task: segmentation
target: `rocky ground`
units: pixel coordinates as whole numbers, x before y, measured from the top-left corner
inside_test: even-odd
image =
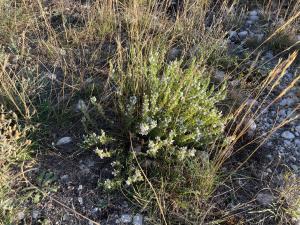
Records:
[[[281,80],[279,85],[270,93],[270,89],[266,89],[257,99],[248,99],[253,106],[252,110],[254,114],[253,123],[250,130],[257,140],[254,145],[250,145],[245,147],[256,151],[253,157],[244,164],[232,185],[237,186],[235,199],[231,202],[229,207],[237,212],[237,216],[247,224],[274,224],[275,213],[273,208],[280,197],[280,193],[288,183],[286,175],[289,174],[288,179],[293,180],[300,175],[300,108],[300,85],[298,81],[294,87],[286,92],[282,97],[274,101],[297,77],[299,80],[299,64],[295,63],[284,75]],[[260,28],[263,22],[260,12],[257,9],[249,12],[243,27],[239,31],[230,31],[229,43],[241,52],[247,51],[251,50],[251,46],[247,45],[247,39],[255,39],[259,44],[265,37],[264,31]],[[258,59],[257,64],[263,66],[265,74],[276,66],[279,61],[279,57],[272,50],[266,49]],[[286,221],[282,224],[300,224],[300,220]],[[250,154],[252,151],[245,151]],[[291,122],[286,123],[289,119]],[[299,195],[298,191],[295,195]],[[258,215],[253,217],[254,214]]]
[[[63,136],[53,140],[55,146],[50,148],[45,157],[39,158],[39,165],[30,172],[29,180],[40,189],[45,190],[41,193],[32,191],[32,201],[36,201],[36,206],[28,205],[29,215],[20,212],[18,216],[21,221],[30,221],[34,224],[120,224],[147,225],[147,216],[144,212],[136,210],[125,197],[120,198],[121,195],[112,196],[99,192],[98,180],[107,176],[107,169],[97,157],[81,151],[74,143],[74,137],[69,133],[70,138],[59,139]],[[299,74],[298,68],[295,66],[286,73],[278,87],[265,99],[267,92],[256,100],[263,113],[255,121],[254,131],[256,136],[265,136],[271,128],[288,118],[295,118],[292,122],[274,131],[270,137],[259,150],[259,160],[256,156],[248,162],[242,169],[234,183],[239,186],[234,199],[227,205],[236,211],[239,219],[247,224],[272,224],[271,220],[257,216],[257,220],[249,219],[251,213],[257,212],[257,203],[265,208],[275,200],[276,196],[272,189],[277,189],[284,185],[284,174],[287,170],[285,166],[294,174],[300,177],[300,126],[299,111],[294,110],[300,104],[300,88],[299,83],[283,97],[269,107],[267,107],[279,93],[287,87]],[[259,10],[251,10],[239,30],[230,31],[228,39],[229,45],[234,46],[237,55],[246,52],[251,52],[251,48],[247,44],[248,38],[254,38],[259,42],[265,38],[264,32],[259,28],[264,21]],[[267,66],[270,70],[279,60],[271,50],[266,50],[260,58],[260,62],[267,62]],[[253,179],[245,179],[250,175]],[[221,71],[219,75],[226,74]]]

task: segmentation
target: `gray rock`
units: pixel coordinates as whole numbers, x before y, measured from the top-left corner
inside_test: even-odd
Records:
[[[64,214],[63,217],[63,221],[68,221],[69,219],[69,215],[68,214]]]
[[[72,142],[72,138],[70,137],[64,137],[60,139],[59,139],[56,144],[58,146],[69,144]]]
[[[220,82],[224,81],[225,76],[225,72],[224,71],[216,70],[214,76],[215,79]]]
[[[269,60],[273,58],[274,56],[272,52],[273,51],[268,51],[267,53],[266,51],[265,57],[268,61]]]
[[[295,162],[298,160],[293,156],[291,156],[289,157],[290,161]]]
[[[232,40],[236,40],[237,38],[237,32],[235,31],[230,31],[229,34],[229,39]]]
[[[249,16],[258,16],[258,12],[255,10],[253,10],[249,12]]]
[[[295,141],[295,145],[298,147],[300,147],[300,139],[296,139]]]
[[[256,34],[255,37],[259,43],[260,42],[263,41],[264,35],[265,34]]]
[[[287,114],[286,110],[283,109],[279,111],[278,114],[280,117],[284,118],[288,115]]]
[[[69,180],[69,175],[64,175],[60,177],[61,181],[66,182]]]
[[[256,199],[258,203],[264,206],[267,206],[271,204],[274,200],[275,199],[273,195],[269,193],[261,193],[257,195]]]
[[[248,33],[247,31],[242,31],[238,33],[239,38],[241,39],[245,39],[247,37]]]
[[[250,16],[249,19],[254,22],[260,19],[259,18],[257,15],[252,15],[254,16]]]
[[[300,125],[299,125],[295,127],[295,131],[299,133],[300,133]]]
[[[131,223],[132,221],[132,215],[128,214],[123,214],[122,216],[121,214],[120,222],[123,223]]]
[[[177,60],[176,59],[180,58],[182,50],[181,52],[181,49],[180,49],[176,47],[175,47],[171,49],[168,54],[167,59],[168,62],[173,61]]]
[[[299,167],[294,164],[292,164],[291,167],[296,173],[299,169]]]
[[[271,154],[268,154],[266,157],[271,161],[273,161],[274,158],[273,157]]]
[[[248,99],[245,104],[246,105],[250,107],[254,107],[258,106],[259,103],[258,102],[256,99]]]
[[[283,98],[279,104],[282,106],[290,106],[294,104],[295,103],[295,99],[293,98],[285,98],[284,100]]]
[[[140,214],[136,214],[133,218],[133,225],[143,225],[143,216]]]
[[[253,21],[251,20],[247,20],[245,24],[248,26],[251,26],[253,23]]]
[[[32,213],[32,217],[33,219],[37,219],[39,217],[40,213],[38,210],[33,210]]]
[[[83,100],[81,99],[79,100],[78,101],[76,105],[75,110],[77,112],[83,112],[87,111],[87,106]]]
[[[295,138],[295,136],[292,132],[288,131],[284,131],[281,135],[281,137],[282,137],[286,139],[290,139],[291,140]]]

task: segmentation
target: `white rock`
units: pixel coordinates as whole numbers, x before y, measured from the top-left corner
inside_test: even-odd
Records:
[[[72,142],[72,138],[70,137],[64,137],[60,139],[59,139],[56,144],[57,146],[64,145],[68,144]]]
[[[285,138],[286,139],[290,139],[290,140],[295,138],[295,136],[292,132],[288,131],[284,131],[281,135],[281,137]]]
[[[92,209],[92,213],[94,214],[100,211],[101,210],[97,207]]]
[[[125,214],[121,215],[121,217],[120,222],[123,223],[131,223],[132,221],[132,215],[128,214]]]
[[[242,31],[238,33],[239,38],[241,39],[245,39],[247,37],[248,33],[247,31]]]
[[[257,195],[256,199],[258,202],[260,204],[264,206],[267,206],[271,204],[274,200],[274,196],[268,193],[261,193]]]
[[[17,214],[18,220],[23,220],[25,217],[25,213],[24,212],[20,212]]]
[[[253,10],[249,12],[249,16],[258,16],[258,12],[255,10]]]
[[[56,74],[52,73],[46,73],[46,77],[50,79],[51,80],[56,80],[57,78]]]
[[[143,225],[143,216],[140,214],[136,214],[133,218],[133,225]]]
[[[235,80],[230,81],[230,84],[233,88],[239,86],[240,85],[240,81],[237,79]]]
[[[61,176],[60,179],[65,182],[68,181],[69,177],[70,176],[66,174],[66,175]]]
[[[252,118],[250,119],[249,120],[247,124],[248,130],[248,132],[247,132],[249,136],[254,136],[255,132],[257,128],[257,126],[254,120]]]
[[[81,204],[79,205],[83,205],[83,198],[82,197],[78,197],[78,202]]]

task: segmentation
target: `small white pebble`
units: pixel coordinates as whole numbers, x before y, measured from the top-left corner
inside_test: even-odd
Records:
[[[132,215],[128,214],[125,214],[121,215],[120,221],[123,223],[131,223],[132,221]]]
[[[59,139],[56,144],[58,146],[68,144],[72,142],[72,138],[70,137],[64,137],[60,139]]]
[[[82,197],[78,197],[78,202],[81,204],[79,205],[83,205],[83,198]]]

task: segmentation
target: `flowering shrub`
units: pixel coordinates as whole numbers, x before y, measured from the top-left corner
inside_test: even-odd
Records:
[[[143,180],[142,168],[156,164],[164,164],[170,162],[180,162],[195,157],[196,153],[217,140],[222,135],[226,120],[220,111],[216,108],[216,104],[225,98],[225,85],[215,89],[210,83],[209,76],[204,68],[198,68],[195,62],[183,69],[181,61],[176,61],[169,64],[164,64],[164,54],[153,54],[145,61],[137,56],[132,55],[132,61],[128,62],[126,70],[122,67],[111,68],[112,76],[117,86],[116,97],[119,115],[123,122],[123,131],[126,137],[130,134],[131,149],[119,148],[117,143],[112,148],[106,147],[115,141],[103,132],[98,136],[94,134],[85,137],[84,145],[88,148],[92,148],[100,158],[112,158],[112,165],[114,179],[105,181],[104,185],[108,190],[117,187],[123,184],[130,185]],[[91,101],[93,105],[97,105],[97,99],[92,96]]]
[[[192,63],[187,69],[183,69],[180,61],[175,61],[168,65],[165,65],[159,54],[152,54],[147,62],[138,66],[134,66],[128,71],[127,75],[122,71],[119,70],[113,74],[116,80],[121,76],[119,84],[120,88],[118,95],[122,117],[126,120],[127,129],[132,133],[155,140],[157,138],[166,139],[170,133],[176,145],[183,146],[190,145],[197,147],[212,143],[223,131],[225,120],[217,109],[215,104],[225,98],[225,84],[216,91],[214,86],[210,86],[209,74],[206,74],[205,68],[197,68],[196,64]]]

